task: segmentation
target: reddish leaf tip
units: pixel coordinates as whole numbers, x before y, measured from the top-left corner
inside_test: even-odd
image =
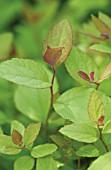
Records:
[[[94,73],[95,75],[94,71],[90,73],[90,78],[93,82],[94,80]]]

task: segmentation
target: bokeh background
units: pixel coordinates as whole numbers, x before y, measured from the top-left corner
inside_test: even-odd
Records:
[[[100,11],[111,16],[111,1],[109,0],[49,0],[0,0],[0,62],[15,57],[22,58],[26,58],[34,60],[38,60],[43,61],[42,48],[42,44],[45,37],[47,33],[51,27],[62,19],[66,18],[70,21],[73,31],[74,41],[74,45],[78,45],[80,43],[81,39],[79,32],[83,24],[88,22],[91,17],[91,13],[97,16],[99,11]],[[17,86],[2,79],[0,79],[0,124],[5,134],[10,134],[10,125],[11,121],[15,119],[20,121],[26,125],[32,121],[26,116],[25,116],[18,111],[15,105],[14,97],[14,93],[16,90]],[[59,88],[61,94],[68,89],[77,85],[77,84],[68,74],[63,63],[59,69],[58,69],[57,73],[57,77],[59,84]],[[0,155],[0,170],[13,170],[13,162],[16,158],[16,156],[12,156]]]

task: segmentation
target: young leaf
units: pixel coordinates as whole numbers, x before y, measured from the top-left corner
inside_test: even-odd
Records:
[[[90,76],[91,81],[94,81],[94,72],[92,72],[91,71]]]
[[[20,146],[22,143],[22,136],[17,130],[13,130],[12,133],[12,142],[15,144]]]
[[[104,126],[102,130],[102,133],[105,134],[111,133],[111,120],[109,120]]]
[[[92,86],[91,83],[83,79],[77,75],[77,72],[81,71],[88,74],[86,75],[89,75],[90,75],[90,74],[93,70],[95,73],[95,82],[98,78],[98,71],[97,67],[94,62],[92,58],[94,58],[88,54],[83,52],[76,48],[73,48],[71,52],[69,57],[68,58],[65,63],[66,68],[71,76],[77,81],[81,84],[85,86]],[[90,79],[88,78],[89,76],[88,76],[87,79],[88,80]],[[86,76],[85,77],[86,79]]]
[[[111,30],[108,25],[106,25],[103,21],[98,18],[94,16],[92,16],[92,20],[97,29],[102,33],[107,32],[105,33],[111,34]]]
[[[14,170],[32,170],[32,169],[34,165],[34,159],[28,156],[21,156],[23,157],[19,157],[14,163]]]
[[[54,144],[47,144],[49,143],[43,145],[39,145],[33,148],[31,152],[31,156],[35,158],[38,158],[43,157],[47,155],[49,155],[56,151],[57,150],[57,146]]]
[[[23,124],[18,121],[14,120],[13,122],[12,120],[11,127],[11,133],[12,135],[13,129],[17,131],[18,131],[23,137],[25,128]],[[22,104],[23,104],[23,103],[22,102]]]
[[[78,156],[87,157],[95,157],[99,156],[99,152],[95,146],[90,144],[80,147],[78,151],[76,151],[76,155]]]
[[[64,126],[64,127],[60,129],[60,133],[61,133],[66,136],[72,139],[82,142],[91,143],[97,141],[99,138],[98,134],[97,129],[96,129],[88,124],[86,123],[72,123],[74,124]]]
[[[47,50],[45,54],[44,55],[44,61],[49,64],[53,69],[54,67],[54,66],[59,59],[62,54],[62,51],[64,47],[54,48],[50,48],[52,47],[47,46]]]
[[[98,120],[99,121],[103,122],[104,119],[100,119],[100,117],[103,118],[100,116],[104,116],[104,108],[103,104],[101,100],[97,94],[96,92],[92,92],[92,94],[90,96],[88,107],[88,111],[90,119],[92,120],[90,121],[94,121],[93,122],[98,124]]]
[[[29,124],[25,130],[23,139],[25,147],[26,146],[27,146],[33,143],[39,133],[41,125],[41,123],[31,123],[33,124]]]
[[[110,162],[111,158],[111,152],[109,152],[101,156],[93,162],[89,168],[87,169],[90,170],[101,170],[99,169],[104,170],[110,170],[111,166],[111,160]]]
[[[111,74],[111,63],[109,63],[105,68],[101,76],[97,82],[98,83],[100,83],[104,80],[108,78]]]
[[[45,88],[50,87],[50,85],[47,74],[41,65],[31,60],[27,59],[21,59],[13,58],[15,59],[5,61],[0,64],[0,76],[5,79],[20,85],[23,85],[28,87],[37,88]]]
[[[89,82],[90,82],[90,78],[89,77],[86,73],[82,71],[78,71],[77,74],[85,80]]]
[[[63,52],[62,50],[62,54],[58,60],[56,65],[58,66],[64,62],[67,58],[72,48],[72,30],[70,25],[68,21],[66,19],[64,20],[63,20],[54,26],[48,33],[43,44],[43,55],[45,54],[47,50],[47,46],[50,46],[52,48],[59,48],[64,47]]]
[[[47,157],[39,158],[37,159],[36,170],[57,170],[57,165],[53,158],[49,156],[45,156]]]

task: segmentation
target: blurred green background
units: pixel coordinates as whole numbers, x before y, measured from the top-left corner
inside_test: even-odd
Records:
[[[107,14],[111,17],[111,1],[109,0],[49,0],[0,0],[0,62],[14,57],[23,58],[28,58],[34,60],[40,60],[40,62],[43,62],[42,48],[42,44],[47,33],[51,27],[62,19],[66,18],[70,21],[73,31],[74,41],[74,45],[78,45],[81,40],[79,33],[79,31],[81,28],[82,24],[88,22],[92,14],[97,16],[99,11]],[[0,79],[0,124],[5,134],[10,134],[10,124],[12,120],[19,120],[25,125],[29,124],[32,120],[29,119],[28,116],[25,116],[18,111],[16,107],[14,97],[17,86],[13,84],[2,79]],[[57,75],[58,80],[60,93],[62,93],[68,89],[72,87],[77,86],[77,83],[68,75],[64,65],[63,63],[59,69],[58,68]],[[0,158],[0,170],[9,170],[13,169],[13,162],[16,157],[11,156],[1,155]]]

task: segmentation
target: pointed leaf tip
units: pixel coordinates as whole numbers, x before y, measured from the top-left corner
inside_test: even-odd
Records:
[[[53,69],[54,67],[54,66],[59,59],[62,54],[62,49],[63,51],[64,47],[52,48],[49,46],[47,46],[47,50],[45,54],[44,55],[44,61],[49,64]]]
[[[91,72],[90,74],[90,78],[93,82],[94,78],[94,72]]]
[[[90,82],[90,78],[89,77],[86,73],[82,71],[78,71],[77,73],[80,77],[89,82]]]

